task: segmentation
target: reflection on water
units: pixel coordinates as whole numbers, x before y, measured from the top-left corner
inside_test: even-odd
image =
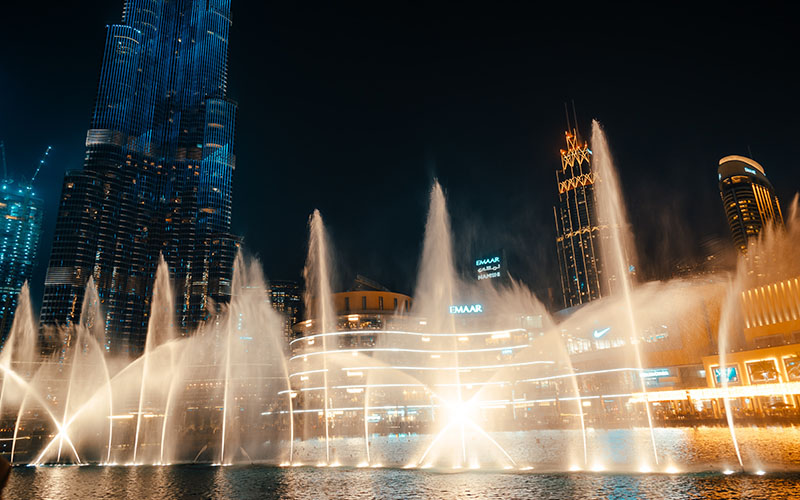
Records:
[[[547,465],[563,460],[568,440],[581,438],[561,431],[534,431],[523,433],[498,433],[493,436],[536,466],[532,472],[471,471],[459,473],[431,470],[376,469],[248,466],[217,467],[196,465],[120,467],[20,467],[14,469],[4,497],[10,499],[46,498],[169,499],[198,498],[290,499],[453,498],[717,498],[800,498],[800,428],[738,428],[748,473],[725,475],[722,471],[733,467],[735,460],[730,444],[730,433],[724,428],[678,429],[656,429],[657,440],[667,462],[675,465],[682,474],[640,474],[550,473]],[[593,431],[589,434],[590,456],[608,470],[624,470],[639,442],[650,439],[648,429]],[[400,463],[420,436],[375,437],[375,447],[387,458],[396,453],[393,463]],[[753,473],[763,468],[767,474],[760,476]]]
[[[210,498],[217,499],[305,499],[313,498],[352,499],[393,498],[415,499],[571,498],[702,498],[719,499],[800,498],[800,476],[786,473],[773,473],[762,476],[710,473],[683,475],[616,475],[577,473],[571,474],[539,474],[472,472],[454,474],[396,469],[327,469],[299,468],[283,469],[255,466],[211,467],[189,466],[158,467],[143,466],[111,468],[90,467],[15,469],[4,498],[15,499],[39,498],[156,499]]]
[[[701,427],[697,428],[656,428],[655,436],[664,467],[672,465],[682,471],[697,471],[739,469],[729,430],[724,427]],[[538,471],[561,472],[573,465],[582,465],[582,457],[573,456],[574,450],[579,449],[582,437],[579,430],[536,430],[532,431],[492,433],[492,437],[517,460],[520,466],[534,466]],[[761,428],[740,426],[737,430],[746,471],[800,469],[800,428],[788,427]],[[587,430],[588,463],[602,465],[604,469],[628,472],[638,472],[641,465],[637,459],[637,450],[646,449],[650,438],[648,428],[633,429]],[[398,468],[414,461],[418,449],[432,438],[427,435],[394,434],[387,436],[373,435],[369,442],[374,463]],[[309,440],[295,443],[295,459],[298,464],[315,465],[325,446],[324,440]],[[331,439],[332,449],[347,463],[356,463],[358,457],[339,451],[357,449],[362,438]]]

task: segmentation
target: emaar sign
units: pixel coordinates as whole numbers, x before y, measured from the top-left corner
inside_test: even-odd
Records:
[[[476,259],[475,264],[476,276],[477,280],[493,279],[502,277],[502,270],[503,262],[502,251],[487,257]]]
[[[501,260],[499,256],[494,256],[496,257],[492,257],[483,259],[477,259],[475,265],[478,266],[490,265],[499,264]]]
[[[484,312],[482,304],[473,304],[471,305],[450,305],[449,310],[450,314],[479,314]]]

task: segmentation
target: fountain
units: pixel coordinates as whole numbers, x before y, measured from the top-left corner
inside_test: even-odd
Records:
[[[335,294],[334,255],[319,211],[311,214],[305,278],[307,319],[294,326],[295,336],[287,346],[280,317],[269,304],[267,283],[256,260],[239,254],[234,262],[230,303],[211,307],[208,320],[191,333],[177,330],[169,265],[162,257],[157,268],[143,355],[135,359],[106,354],[102,305],[92,280],[88,279],[79,322],[50,332],[62,346],[53,356],[40,356],[28,288],[23,286],[14,325],[0,354],[0,417],[4,449],[15,464],[45,465],[58,464],[140,465],[261,463],[291,466],[465,470],[564,471],[662,473],[712,466],[727,471],[734,458],[740,467],[763,471],[743,432],[737,432],[732,405],[742,391],[722,377],[720,386],[709,387],[696,375],[696,388],[669,391],[650,383],[671,353],[691,350],[712,356],[718,348],[720,371],[724,371],[740,319],[735,314],[752,275],[782,280],[800,273],[793,250],[798,235],[793,215],[787,231],[768,231],[741,263],[734,279],[713,275],[655,283],[636,283],[633,274],[635,253],[618,180],[604,133],[595,121],[592,133],[599,219],[605,230],[601,254],[613,293],[564,317],[551,317],[529,288],[510,277],[504,281],[476,280],[463,271],[471,257],[454,246],[444,188],[434,181],[413,298],[379,289]],[[699,415],[708,402],[715,412],[707,421],[726,425],[730,446],[725,460],[706,457],[687,463],[675,448],[668,409],[683,405],[685,415]],[[680,329],[703,333],[682,339]],[[793,397],[784,386],[783,399],[789,404]]]
[[[599,123],[595,120],[592,124],[592,138],[591,142],[594,152],[594,167],[599,179],[596,190],[598,221],[607,228],[608,237],[601,245],[602,260],[605,264],[605,272],[609,274],[613,294],[620,294],[624,300],[624,308],[630,342],[635,356],[635,366],[641,372],[643,368],[640,345],[640,333],[637,327],[632,300],[633,273],[635,269],[634,260],[635,252],[632,235],[630,231],[618,176],[613,164],[608,144],[604,133]],[[659,463],[650,405],[645,397],[644,403],[655,466]],[[644,378],[639,376],[641,393],[646,394]]]

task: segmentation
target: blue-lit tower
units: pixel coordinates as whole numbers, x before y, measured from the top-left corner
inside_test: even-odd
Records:
[[[24,182],[15,182],[9,179],[5,179],[0,182],[0,347],[4,344],[13,323],[14,314],[16,310],[18,297],[23,284],[31,279],[35,263],[42,230],[42,200],[36,197],[30,183]]]
[[[106,347],[109,351],[139,354],[144,344],[155,272],[160,253],[167,259],[176,287],[179,324],[186,332],[206,318],[213,303],[227,302],[230,294],[230,275],[238,239],[230,233],[236,104],[226,98],[228,38],[231,24],[229,0],[126,0],[121,24],[108,26],[95,106],[87,139],[83,169],[66,173],[46,282],[41,317],[44,325],[70,325],[79,319],[84,288],[90,276],[94,279],[105,317]],[[58,338],[44,338],[52,345]]]

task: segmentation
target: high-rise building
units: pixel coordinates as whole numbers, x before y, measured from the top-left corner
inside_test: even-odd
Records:
[[[764,227],[771,224],[782,225],[783,219],[778,199],[773,187],[767,178],[763,166],[748,157],[732,155],[724,157],[719,161],[718,172],[720,194],[726,216],[734,242],[740,252],[746,253],[749,239],[759,234]]]
[[[287,346],[292,337],[292,326],[302,320],[303,316],[303,288],[299,283],[292,281],[271,281],[269,285],[269,291],[271,303],[274,309],[282,314],[284,320],[283,331],[287,341]]]
[[[23,284],[31,279],[42,229],[42,200],[36,197],[29,183],[15,183],[9,180],[0,181],[0,347],[4,344],[12,324],[17,305],[17,299]]]
[[[556,171],[556,175],[559,194],[559,204],[554,209],[556,228],[556,243],[560,269],[563,294],[563,304],[565,308],[579,305],[601,297],[607,287],[601,284],[601,268],[599,244],[601,231],[597,219],[594,185],[598,177],[592,168],[592,153],[587,143],[579,141],[577,129],[565,133],[567,146],[567,150],[561,150],[561,168]]]
[[[230,233],[236,104],[226,97],[228,39],[230,27],[230,0],[126,0],[121,23],[108,26],[96,101],[87,139],[83,170],[67,172],[64,181],[41,313],[42,324],[70,325],[78,321],[86,282],[93,277],[105,317],[105,349],[137,355],[144,345],[155,271],[161,253],[167,259],[176,289],[178,326],[187,331],[208,316],[210,304],[229,300],[232,262],[239,240]]]

